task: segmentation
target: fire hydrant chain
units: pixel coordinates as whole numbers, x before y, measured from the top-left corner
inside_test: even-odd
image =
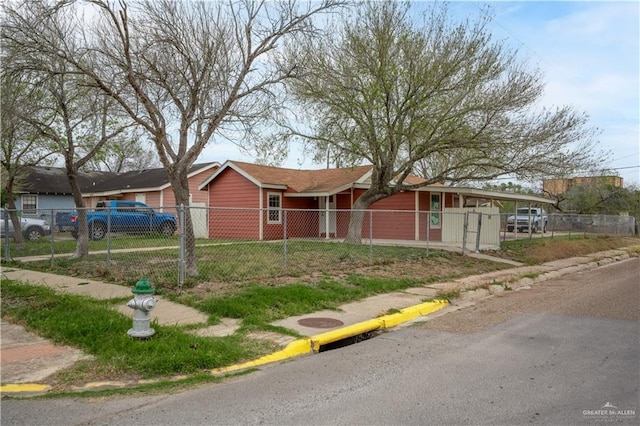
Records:
[[[155,334],[155,330],[150,326],[151,322],[151,316],[150,312],[155,306],[157,301],[153,296],[154,290],[151,284],[146,278],[141,278],[136,284],[132,291],[134,298],[127,303],[127,307],[134,309],[133,320],[133,327],[127,331],[127,335],[138,338],[147,338]]]

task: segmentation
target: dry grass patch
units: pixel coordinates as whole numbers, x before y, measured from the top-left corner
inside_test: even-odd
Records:
[[[503,242],[501,250],[491,252],[492,255],[520,262],[531,265],[539,264],[555,260],[581,256],[607,250],[624,248],[637,245],[639,240],[635,237],[615,236],[567,236],[539,239],[526,239]]]

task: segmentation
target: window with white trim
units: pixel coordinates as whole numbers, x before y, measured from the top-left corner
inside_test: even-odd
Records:
[[[268,209],[267,211],[268,215],[267,219],[267,223],[272,224],[281,223],[281,211],[282,195],[279,193],[268,193]]]
[[[22,214],[37,214],[37,195],[33,194],[23,194],[22,197]]]

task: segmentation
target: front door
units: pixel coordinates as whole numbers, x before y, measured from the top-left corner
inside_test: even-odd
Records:
[[[325,197],[319,197],[319,207],[320,211],[319,218],[319,233],[321,237],[329,238],[332,233],[335,238],[336,228],[336,210],[335,195]],[[326,231],[328,227],[329,231],[328,235]]]

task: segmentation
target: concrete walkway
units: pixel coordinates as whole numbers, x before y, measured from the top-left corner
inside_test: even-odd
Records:
[[[274,325],[286,327],[312,339],[321,332],[325,341],[341,335],[339,331],[376,318],[393,315],[404,310],[408,310],[436,296],[437,292],[461,291],[461,298],[455,303],[461,303],[504,291],[506,286],[514,289],[567,274],[595,267],[627,258],[628,254],[623,250],[612,250],[582,257],[560,260],[536,266],[515,266],[511,269],[472,276],[449,282],[408,289],[404,291],[378,295],[343,305],[336,311],[325,310],[277,321]],[[26,332],[23,328],[2,321],[0,357],[2,361],[0,392],[7,394],[15,392],[44,392],[48,387],[36,383],[51,374],[70,365],[86,356],[75,349],[53,345],[45,340]],[[29,284],[47,286],[57,291],[83,295],[99,299],[122,298],[133,298],[132,289],[119,285],[13,268],[3,268],[1,280],[10,279]],[[193,333],[202,336],[221,336],[233,334],[240,325],[239,320],[225,319],[216,326],[206,326],[208,315],[191,308],[159,297],[158,303],[152,313],[152,319],[163,325],[192,325]],[[287,336],[273,334],[260,337],[272,339],[283,345],[290,344],[293,339]],[[123,304],[117,309],[125,315],[132,317],[132,311]],[[503,260],[482,255],[484,259]],[[453,306],[442,310],[457,309]]]

